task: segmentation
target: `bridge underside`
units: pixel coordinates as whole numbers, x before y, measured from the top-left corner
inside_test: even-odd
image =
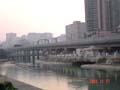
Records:
[[[77,47],[79,46],[75,47],[76,46],[72,47],[74,46],[68,47],[45,47],[47,48],[40,47],[24,48],[19,48],[11,49],[7,51],[8,53],[8,58],[11,60],[13,60],[17,62],[31,63],[33,64],[37,63],[35,62],[39,60],[51,61],[49,60],[55,61],[70,62],[81,60],[81,56],[85,56],[88,57],[87,60],[89,60],[89,58],[86,54],[80,51],[82,49],[86,52],[92,51],[93,56],[96,57],[98,55],[106,55],[106,53],[110,55],[113,55],[115,52],[120,53],[120,45],[116,44],[118,45],[104,45],[94,46],[94,48],[89,50],[85,50],[83,49],[86,49],[86,46],[84,46],[84,48],[82,47]]]
[[[83,56],[89,57],[87,56],[90,56],[85,53],[88,52],[86,53],[90,52],[91,53],[92,51],[93,56],[102,55],[106,55],[106,53],[110,55],[112,55],[116,53],[120,53],[120,41],[119,39],[111,40],[110,37],[107,41],[107,39],[105,41],[104,39],[96,40],[98,39],[94,40],[90,40],[92,41],[87,40],[83,41],[77,41],[61,43],[47,44],[34,46],[22,47],[18,47],[7,49],[6,50],[8,54],[8,58],[14,60],[28,62],[32,62],[34,64],[36,60],[38,60],[43,59],[43,58],[47,60],[48,58],[52,57],[51,59],[53,60],[55,56],[55,60],[56,58],[56,57],[63,61],[65,61],[67,57],[68,60],[72,58],[72,60],[80,60],[82,55]],[[88,49],[91,47],[93,47],[92,49]]]

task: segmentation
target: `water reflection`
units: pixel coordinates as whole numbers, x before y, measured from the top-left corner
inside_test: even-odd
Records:
[[[28,67],[24,67],[17,65],[9,64],[5,64],[0,67],[0,73],[7,76],[18,80],[35,86],[41,88],[45,89],[46,90],[120,90],[120,85],[119,87],[120,79],[120,72],[114,71],[95,70],[81,69],[77,67],[73,67],[69,65],[48,65],[42,64],[38,67],[31,67],[33,66]],[[95,83],[91,83],[90,81],[92,80],[97,80],[97,82]],[[106,83],[106,80],[110,80],[109,83]],[[100,81],[103,80],[103,82]]]

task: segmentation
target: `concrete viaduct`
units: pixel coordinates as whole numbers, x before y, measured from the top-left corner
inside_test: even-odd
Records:
[[[119,38],[115,39],[108,38],[106,39],[102,38],[104,39],[96,39],[88,40],[90,39],[84,40],[76,41],[60,43],[47,43],[39,45],[31,46],[27,45],[29,46],[26,46],[22,47],[24,46],[18,47],[8,48],[6,49],[8,57],[8,59],[13,60],[17,60],[19,62],[23,61],[26,62],[33,62],[31,63],[35,64],[35,60],[38,59],[40,59],[41,56],[43,56],[47,57],[49,55],[55,55],[60,54],[62,53],[63,55],[72,53],[77,49],[83,48],[91,46],[93,46],[105,48],[105,50],[108,49],[106,50],[111,50],[116,51],[114,50],[119,50],[120,46],[120,40]]]

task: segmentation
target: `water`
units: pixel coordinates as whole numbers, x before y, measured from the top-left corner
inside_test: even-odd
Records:
[[[46,65],[41,64],[41,66],[36,68],[37,67],[27,67],[19,65],[12,64],[8,64],[4,63],[6,64],[0,65],[0,73],[9,77],[32,85],[46,90],[120,90],[120,72],[116,71],[112,71],[108,70],[109,71],[101,70],[94,70],[82,69],[77,67],[73,67],[68,65]]]

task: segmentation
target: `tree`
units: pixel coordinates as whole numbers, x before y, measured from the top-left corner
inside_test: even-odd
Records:
[[[17,88],[15,88],[11,82],[3,82],[5,83],[0,83],[0,90],[17,90]]]

